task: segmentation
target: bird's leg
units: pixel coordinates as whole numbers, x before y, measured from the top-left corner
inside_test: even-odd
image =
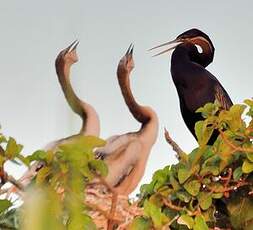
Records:
[[[114,220],[114,216],[116,211],[118,198],[118,194],[119,193],[116,192],[112,193],[112,197],[111,208],[109,217],[108,222],[107,228],[108,230],[112,230],[114,229],[114,225],[116,224]]]

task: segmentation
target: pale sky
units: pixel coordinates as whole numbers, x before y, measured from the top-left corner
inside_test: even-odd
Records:
[[[151,152],[145,174],[141,183],[149,182],[154,171],[167,165],[176,162],[175,155],[163,138],[163,127],[167,128],[174,139],[187,153],[196,147],[196,142],[186,127],[180,114],[178,98],[170,73],[170,63],[171,53],[153,59],[147,50],[153,46],[173,39],[179,34],[193,27],[201,29],[209,35],[213,42],[216,49],[214,61],[208,68],[221,82],[235,103],[241,102],[245,99],[252,97],[252,59],[253,47],[251,43],[253,32],[252,1],[164,1],[160,0],[154,1],[123,1],[115,0],[101,1],[95,0],[91,1],[81,0],[73,1],[53,0],[33,1],[10,0],[1,2],[0,10],[1,46],[1,78],[0,90],[1,100],[0,121],[3,133],[14,137],[25,146],[24,153],[29,153],[43,147],[49,142],[77,133],[81,125],[80,119],[70,109],[64,98],[55,73],[54,60],[60,50],[66,47],[77,38],[80,42],[78,48],[79,62],[72,67],[72,84],[79,97],[94,106],[100,116],[101,126],[101,137],[105,139],[112,135],[120,134],[137,130],[139,126],[127,109],[119,89],[116,76],[116,71],[119,60],[124,54],[130,43],[134,42],[135,48],[134,53],[135,67],[131,79],[133,93],[140,104],[151,106],[158,114],[160,121],[160,130],[158,140]],[[17,176],[22,170],[15,170],[11,166],[11,173]]]

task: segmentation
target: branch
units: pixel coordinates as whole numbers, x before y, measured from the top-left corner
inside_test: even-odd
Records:
[[[173,150],[177,153],[177,158],[180,160],[184,160],[182,161],[186,162],[188,161],[188,157],[187,155],[179,146],[170,136],[166,128],[164,128],[164,135],[166,140],[168,144],[172,146]]]
[[[242,152],[251,152],[251,153],[253,152],[253,148],[249,148],[241,147],[234,145],[233,142],[229,141],[224,132],[220,130],[219,129],[220,135],[221,137],[224,142],[233,149],[233,152],[239,151]]]
[[[9,175],[6,175],[6,180],[11,183],[17,188],[22,191],[24,191],[24,187],[22,183],[19,182],[21,181],[16,180],[13,176]]]
[[[184,207],[177,206],[173,204],[172,203],[171,201],[166,199],[167,198],[163,198],[163,203],[168,207],[173,210],[180,212],[181,211],[185,211],[189,214],[187,215],[193,216],[197,215],[199,212],[199,210],[197,210],[194,212],[193,212],[189,210]]]

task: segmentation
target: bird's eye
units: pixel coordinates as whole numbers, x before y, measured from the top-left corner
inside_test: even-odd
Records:
[[[199,53],[203,53],[203,50],[201,46],[199,45],[194,45],[196,46]]]

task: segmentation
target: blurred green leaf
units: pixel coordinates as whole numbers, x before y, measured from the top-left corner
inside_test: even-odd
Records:
[[[242,168],[243,167],[238,167],[234,170],[233,175],[233,179],[236,181],[238,181],[241,177],[243,173]]]
[[[0,135],[0,144],[3,143],[7,143],[7,141],[6,137],[1,134]]]
[[[43,150],[38,150],[33,153],[33,154],[26,157],[30,162],[35,161],[45,160],[47,156],[47,152],[46,152]]]
[[[130,225],[128,230],[150,230],[152,228],[152,224],[150,220],[150,219],[142,217],[136,217]]]
[[[252,172],[253,170],[253,163],[249,162],[251,161],[245,160],[244,161],[242,167],[242,171],[243,173],[247,173],[247,174]]]
[[[252,162],[253,162],[253,153],[248,153],[246,154],[249,161]]]
[[[180,168],[178,171],[178,175],[179,183],[182,184],[191,176],[190,170],[186,168]]]
[[[192,229],[194,224],[194,222],[193,218],[188,215],[181,215],[178,219],[178,221],[177,219],[178,224],[185,225],[189,228],[187,229]]]
[[[195,219],[195,223],[193,227],[193,230],[208,230],[208,227],[203,217],[201,216],[196,216]]]
[[[212,193],[208,192],[200,192],[197,197],[199,204],[202,210],[207,210],[212,204]]]
[[[223,197],[223,193],[213,193],[212,196],[213,199],[219,199]]]
[[[104,177],[107,176],[108,172],[108,170],[107,166],[104,161],[100,160],[91,160],[89,163],[90,167],[93,169],[94,169],[100,173],[100,175]]]
[[[204,118],[208,118],[207,117],[215,115],[218,111],[219,109],[218,105],[214,103],[208,103],[206,104],[202,107],[196,110],[196,113],[201,112],[201,113]]]
[[[207,166],[203,168],[202,168],[200,172],[200,175],[203,176],[210,174],[214,175],[215,176],[219,175],[219,168],[216,166]]]
[[[181,187],[179,183],[171,173],[170,178],[170,182],[172,186],[175,191],[178,191]]]
[[[186,183],[185,183],[183,187],[185,188],[187,192],[193,196],[199,195],[198,194],[200,190],[201,185],[199,181],[195,180],[191,180],[193,181],[190,181]]]
[[[178,191],[177,193],[176,191],[176,196],[182,201],[186,203],[188,203],[191,199],[191,195],[185,191]]]
[[[36,183],[38,184],[42,184],[50,173],[50,168],[45,166],[39,170],[36,178]]]
[[[16,143],[15,139],[11,137],[10,137],[7,144],[5,153],[8,158],[11,159],[15,158],[17,154],[18,154],[22,151],[23,147],[22,145]]]
[[[238,193],[238,195],[237,196],[233,196],[228,202],[227,207],[229,213],[229,217],[233,227],[233,229],[237,229],[250,230],[252,229],[253,211],[253,202],[252,198],[247,197],[242,194]]]
[[[12,204],[9,200],[5,199],[0,199],[0,213],[4,212],[5,211],[12,206]]]
[[[151,217],[154,224],[155,228],[160,228],[170,220],[166,217],[167,216],[160,211],[162,210],[147,200],[144,203],[144,214],[149,217]]]

